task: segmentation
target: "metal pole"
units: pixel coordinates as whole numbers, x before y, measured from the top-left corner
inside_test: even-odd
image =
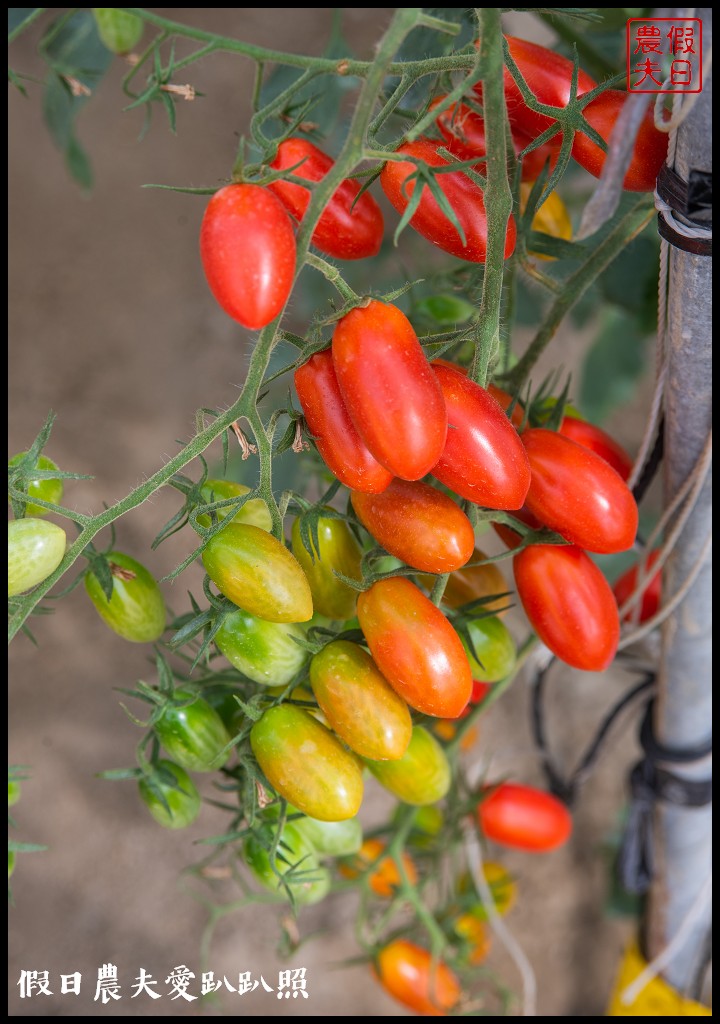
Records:
[[[668,371],[665,404],[664,492],[666,508],[691,474],[707,440],[712,421],[711,302],[712,256],[692,254],[670,245],[667,351]],[[696,998],[694,989],[703,961],[711,918],[710,898],[704,896],[711,870],[712,830],[710,805],[687,807],[661,801],[655,806],[655,870],[648,903],[645,938],[648,959],[656,957],[683,930],[686,934],[662,974],[675,989]],[[709,743],[712,733],[712,673],[711,559],[709,552],[687,596],[664,624],[654,726],[655,738],[662,747],[674,750],[696,750]],[[695,105],[678,129],[674,170],[687,182],[692,171],[711,171],[712,106],[711,82],[709,74]],[[711,529],[711,483],[708,477],[680,539],[667,563],[663,578],[664,594],[673,595],[697,564]],[[711,757],[684,764],[666,762],[658,764],[681,779],[696,782],[711,777]],[[702,21],[705,56],[711,51],[712,13],[710,8],[693,11]]]

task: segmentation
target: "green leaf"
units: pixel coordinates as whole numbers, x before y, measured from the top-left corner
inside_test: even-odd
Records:
[[[606,314],[603,328],[589,352],[582,370],[579,400],[578,404],[583,414],[592,422],[602,423],[613,409],[631,399],[638,381],[646,368],[647,335],[637,321],[618,311],[611,311]]]
[[[23,23],[28,23],[33,20],[42,9],[32,8],[8,8],[8,37],[13,36],[14,33],[19,34],[18,30],[22,30]]]

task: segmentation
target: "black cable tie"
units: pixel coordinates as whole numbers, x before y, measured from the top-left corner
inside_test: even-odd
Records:
[[[653,719],[654,699],[651,699],[648,703],[640,728],[640,742],[645,753],[646,759],[651,761],[678,764],[688,764],[708,757],[712,752],[712,736],[700,746],[685,749],[665,747],[656,739],[653,728]]]
[[[712,257],[712,238],[693,238],[681,233],[669,225],[662,213],[658,213],[658,234],[677,249],[696,255]]]
[[[707,211],[712,212],[712,172],[696,170],[691,170],[687,182],[673,169],[664,163],[658,175],[656,187],[658,195],[672,209],[673,213],[686,218],[700,227],[712,227],[711,216],[696,216]]]

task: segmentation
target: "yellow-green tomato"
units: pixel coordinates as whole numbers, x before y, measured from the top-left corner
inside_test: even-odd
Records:
[[[447,794],[451,780],[450,766],[444,751],[435,739],[423,726],[415,725],[407,752],[401,759],[394,761],[376,761],[365,759],[365,764],[381,784],[400,800],[410,805],[423,805],[435,803]]]
[[[259,498],[253,498],[243,504],[230,521],[253,525],[268,532],[272,530],[272,519],[266,502]],[[238,498],[250,492],[251,488],[245,485],[232,481],[213,479],[208,479],[200,490],[204,501],[208,504],[233,498]],[[211,514],[197,515],[197,523],[206,528],[211,527]],[[232,510],[232,506],[217,508],[215,514],[219,520],[225,519]]]
[[[225,617],[215,637],[215,642],[219,650],[232,665],[250,679],[260,684],[283,687],[289,683],[307,661],[308,653],[295,639],[304,640],[305,628],[299,624],[271,622],[239,609]]]
[[[199,814],[202,802],[199,792],[185,770],[174,762],[164,759],[160,759],[150,774],[139,779],[138,787],[141,798],[156,821],[164,827],[171,829],[180,829],[193,823]]]
[[[503,622],[494,615],[470,621],[466,626],[472,642],[472,646],[468,645],[464,636],[461,637],[475,680],[492,683],[503,679],[513,671],[517,658],[516,646],[511,634]]]
[[[188,771],[209,772],[221,768],[228,760],[231,752],[227,749],[231,739],[220,716],[208,702],[188,690],[176,690],[172,701],[167,702],[160,717],[154,724],[155,733],[172,760]]]
[[[289,889],[297,905],[312,904],[321,901],[327,894],[331,885],[329,871],[320,865],[314,848],[293,822],[286,822],[278,843],[273,862],[268,850],[255,835],[248,836],[243,845],[244,860],[258,881],[269,890],[288,897]]]
[[[166,622],[166,607],[160,587],[152,575],[140,562],[121,552],[114,551],[106,556],[113,581],[111,598],[107,599],[96,576],[90,572],[85,576],[85,588],[101,618],[117,634],[132,642],[153,642],[163,634]]]
[[[284,704],[267,710],[251,731],[251,747],[260,767],[274,790],[305,814],[323,821],[339,821],[354,817],[360,808],[363,794],[362,771],[354,755],[346,750],[334,734],[303,708]]]
[[[121,55],[129,53],[139,42],[143,34],[144,25],[142,19],[137,16],[118,9],[92,8],[100,37],[107,48],[116,54]]]
[[[63,494],[63,482],[61,478],[45,477],[27,479],[26,486],[28,499],[36,498],[56,504],[61,502]],[[41,454],[36,460],[34,464],[35,469],[46,471],[58,470],[57,465],[49,458]],[[25,508],[25,515],[32,517],[46,516],[50,511],[35,504],[28,503]],[[20,452],[11,458],[8,463],[9,467],[18,465],[28,452]]]
[[[324,821],[304,815],[293,823],[313,847],[320,857],[330,857],[349,856],[358,852],[362,844],[363,836],[361,822],[355,817],[341,821]]]
[[[376,760],[396,760],[402,757],[409,745],[412,731],[412,722],[407,704],[392,688],[383,676],[368,653],[355,643],[339,640],[330,643],[312,658],[310,669],[310,681],[315,696],[331,728],[356,754]]]
[[[313,603],[309,584],[299,563],[289,550],[269,533],[255,526],[231,522],[209,540],[202,554],[203,563],[210,578],[222,594],[242,609],[268,621],[293,623],[309,621],[313,613]]]
[[[47,579],[62,561],[66,547],[66,535],[64,530],[55,524],[38,518],[24,518],[8,522],[8,598],[25,592]]]
[[[318,545],[316,549],[311,536],[308,540],[313,554],[306,548],[301,535],[300,519],[296,519],[292,527],[292,550],[303,569],[310,585],[315,610],[330,619],[345,620],[354,616],[358,593],[334,574],[334,569],[352,579],[361,580],[362,550],[347,524],[341,520],[321,517],[318,521]]]

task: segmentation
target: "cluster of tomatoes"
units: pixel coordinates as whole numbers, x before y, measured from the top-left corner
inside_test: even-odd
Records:
[[[377,898],[389,898],[418,879],[414,861],[376,836],[364,841],[357,818],[368,773],[401,802],[428,811],[448,794],[453,774],[444,743],[491,685],[512,676],[518,658],[514,641],[502,619],[507,591],[503,577],[476,547],[470,506],[500,513],[495,529],[512,549],[516,589],[534,632],[558,658],[577,668],[600,672],[615,657],[620,631],[616,597],[589,553],[623,552],[634,544],[638,521],[637,505],[627,484],[631,461],[603,431],[571,415],[551,430],[507,392],[477,384],[461,366],[439,359],[430,363],[409,319],[392,303],[366,298],[338,318],[328,347],[309,356],[293,377],[308,433],[330,472],[350,490],[347,511],[306,507],[293,521],[290,546],[275,536],[267,504],[237,482],[204,478],[192,491],[185,509],[206,537],[201,562],[218,593],[190,625],[176,622],[175,647],[203,632],[202,654],[227,659],[235,674],[199,688],[187,678],[177,687],[163,654],[159,661],[172,682],[137,693],[152,705],[145,750],[133,771],[141,798],[160,825],[178,829],[195,821],[203,803],[190,773],[223,772],[243,794],[243,778],[255,784],[253,807],[240,809],[243,859],[261,885],[300,904],[322,900],[332,884],[327,860],[338,861],[345,878],[360,878]],[[333,161],[309,141],[292,137],[279,144],[267,185],[233,183],[216,192],[205,211],[200,242],[203,267],[215,298],[230,316],[252,330],[270,324],[286,305],[296,274],[295,227],[308,211],[312,185],[332,172]],[[422,177],[450,164],[439,150],[482,167],[486,149],[478,86],[471,101],[439,110],[435,137],[404,144],[382,169],[379,182],[392,205],[404,214],[418,186],[424,190],[408,223],[435,246],[468,262],[485,262],[487,223],[482,188],[462,170],[438,174],[431,190]],[[100,615],[115,632],[133,642],[158,642],[167,628],[167,611],[158,583],[143,565],[119,551],[92,556],[85,589]],[[569,838],[572,819],[559,800],[531,787],[504,781],[479,793],[475,819],[487,839],[534,852],[553,850]],[[448,967],[402,937],[381,948],[374,968],[388,991],[420,1013],[440,1016],[458,1004],[461,984]],[[383,214],[371,194],[352,178],[341,182],[316,223],[311,241],[318,250],[336,259],[362,259],[377,254],[384,236]],[[9,532],[9,596],[21,594],[46,579],[64,557],[65,532],[40,518],[47,509],[29,504]],[[571,102],[572,64],[550,50],[510,37],[509,53],[539,102],[560,108]],[[514,146],[520,155],[554,122],[527,107],[514,78],[506,71],[505,88]],[[477,964],[487,947],[482,908],[468,910],[468,898],[447,912],[448,935]],[[652,188],[667,140],[647,121],[624,185],[637,190]],[[583,107],[586,121],[607,139],[626,96],[609,89]],[[522,157],[522,178],[531,179],[558,160],[561,138],[557,135]],[[599,175],[605,153],[581,132],[575,133],[572,156],[590,171]],[[54,463],[37,461],[44,476],[24,484],[28,495],[58,504],[63,490],[48,492]],[[367,578],[367,554],[375,547],[396,559],[394,570]],[[506,234],[505,258],[513,253],[517,229],[511,217]],[[576,96],[588,94],[597,84],[580,71]],[[455,214],[461,234],[432,193],[438,188]]]

